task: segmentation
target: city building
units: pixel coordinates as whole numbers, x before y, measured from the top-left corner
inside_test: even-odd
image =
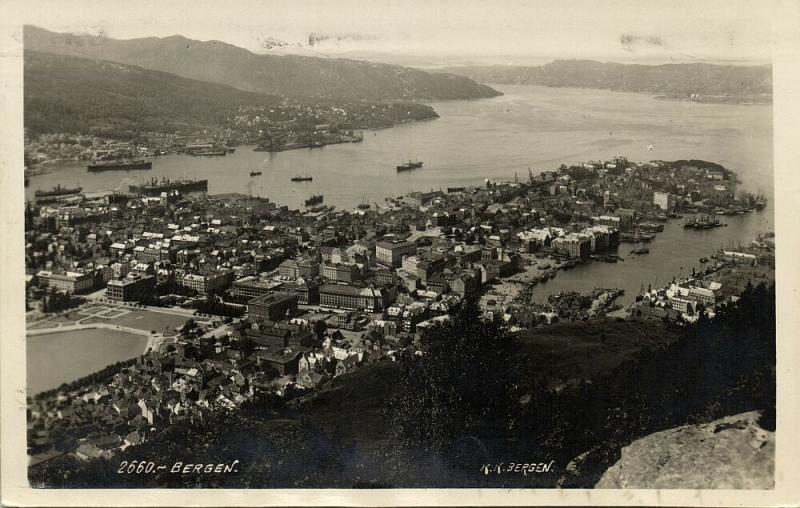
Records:
[[[392,242],[390,241],[381,241],[376,244],[376,256],[379,263],[396,268],[401,266],[401,262],[404,256],[415,255],[417,248],[416,243],[407,241]]]
[[[565,255],[571,258],[575,258],[584,259],[588,257],[591,251],[591,240],[585,235],[572,234],[557,238],[551,242],[551,246],[555,252]]]
[[[252,276],[248,276],[234,281],[230,292],[233,297],[244,298],[250,299],[262,296],[280,287],[282,282],[264,281]]]
[[[350,283],[360,279],[361,277],[361,273],[359,269],[355,264],[336,263],[330,262],[332,263],[322,263],[321,268],[322,276],[327,279],[339,282],[345,282]]]
[[[329,284],[325,284],[320,287],[320,305],[330,307],[354,310],[362,310],[370,312],[380,312],[383,308],[383,296],[380,289],[368,288],[359,288],[350,286]]]
[[[95,285],[94,277],[90,274],[74,272],[57,273],[45,272],[39,272],[38,276],[40,288],[52,288],[72,294],[79,294],[91,290]]]
[[[208,293],[217,290],[226,288],[229,284],[230,276],[226,273],[219,272],[221,273],[203,274],[187,274],[180,280],[180,284],[199,293]],[[231,271],[229,275],[233,275]]]
[[[656,191],[654,193],[653,204],[666,211],[672,210],[675,206],[675,196],[667,192],[662,192]]]
[[[156,277],[152,275],[144,276],[131,276],[120,279],[113,279],[108,282],[106,286],[106,298],[115,301],[131,301],[137,294],[141,294],[144,291],[149,291],[154,289],[156,285]]]
[[[288,294],[280,292],[273,292],[254,298],[248,302],[248,316],[252,319],[264,319],[272,321],[278,321],[285,318],[288,314],[292,314],[296,312],[299,299],[296,295]]]

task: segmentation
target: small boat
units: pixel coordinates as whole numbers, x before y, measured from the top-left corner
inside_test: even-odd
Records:
[[[703,257],[699,259],[700,263],[708,263],[709,261],[709,259],[705,257]]]
[[[295,182],[312,181],[313,181],[313,177],[309,176],[296,176],[291,178],[291,181]]]
[[[404,171],[408,171],[420,168],[424,165],[422,161],[413,161],[409,160],[408,162],[395,166],[398,172]]]
[[[305,204],[306,206],[315,205],[320,203],[323,201],[324,197],[323,195],[312,195],[311,197],[305,200]]]
[[[34,194],[36,198],[57,197],[61,196],[79,194],[83,190],[82,187],[77,187],[73,188],[63,187],[59,184],[48,191],[36,190]]]
[[[650,142],[647,146],[648,151],[649,150],[653,150],[654,149],[654,145],[651,143]]]
[[[370,207],[371,206],[367,203],[361,203],[357,205],[358,210],[359,209],[363,209],[361,210],[369,209]]]
[[[250,174],[251,177],[256,176],[262,175],[262,172],[260,171],[251,171]]]
[[[645,247],[639,247],[641,248],[636,248],[632,250],[631,249],[631,253],[636,255],[649,254],[649,248]]]

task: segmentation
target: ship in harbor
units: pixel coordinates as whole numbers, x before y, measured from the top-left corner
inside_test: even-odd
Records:
[[[218,144],[212,143],[195,143],[186,145],[183,150],[187,155],[196,156],[225,156],[228,152],[227,148]]]
[[[694,229],[701,230],[714,228],[728,225],[720,222],[719,219],[712,219],[709,217],[702,217],[700,218],[694,218],[690,221],[684,223],[683,227],[686,229]]]
[[[52,198],[64,196],[69,195],[79,194],[83,190],[82,187],[77,187],[73,188],[63,187],[59,184],[48,191],[36,190],[35,192],[35,196],[37,199],[46,198]]]
[[[86,166],[89,172],[98,172],[114,170],[148,170],[152,168],[152,163],[144,159],[115,156],[105,156],[93,159],[92,163]]]
[[[222,148],[212,148],[210,149],[200,150],[188,152],[187,153],[192,156],[224,156],[228,153],[226,149]]]
[[[408,171],[420,168],[424,165],[422,161],[413,161],[409,160],[408,162],[396,166],[397,172]]]
[[[159,196],[163,192],[177,191],[182,193],[195,192],[207,192],[208,188],[208,179],[194,180],[171,180],[167,178],[158,179],[154,178],[148,182],[140,184],[129,185],[129,193],[145,196]]]
[[[322,195],[312,195],[311,197],[305,200],[305,206],[309,206],[315,205],[323,202],[324,196]]]
[[[291,178],[291,181],[295,182],[312,181],[313,181],[313,177],[309,176],[296,176]]]

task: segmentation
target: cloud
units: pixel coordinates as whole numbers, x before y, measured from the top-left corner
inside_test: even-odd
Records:
[[[275,48],[281,48],[286,47],[292,44],[283,40],[271,37],[262,38],[258,36],[257,40],[260,49],[267,51],[271,50]]]
[[[343,42],[374,41],[379,39],[377,35],[354,33],[340,33],[342,34],[332,33],[330,34],[313,32],[308,35],[308,46],[313,47],[325,43],[333,42],[335,44]]]
[[[624,51],[633,52],[643,48],[651,48],[655,47],[662,48],[666,48],[667,46],[663,39],[658,36],[647,36],[628,34],[621,34],[619,38],[620,43]]]

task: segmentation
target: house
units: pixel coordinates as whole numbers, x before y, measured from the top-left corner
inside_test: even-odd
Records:
[[[318,388],[329,380],[330,376],[324,369],[322,372],[310,371],[304,371],[298,374],[296,380],[297,384],[305,388],[310,389]]]

